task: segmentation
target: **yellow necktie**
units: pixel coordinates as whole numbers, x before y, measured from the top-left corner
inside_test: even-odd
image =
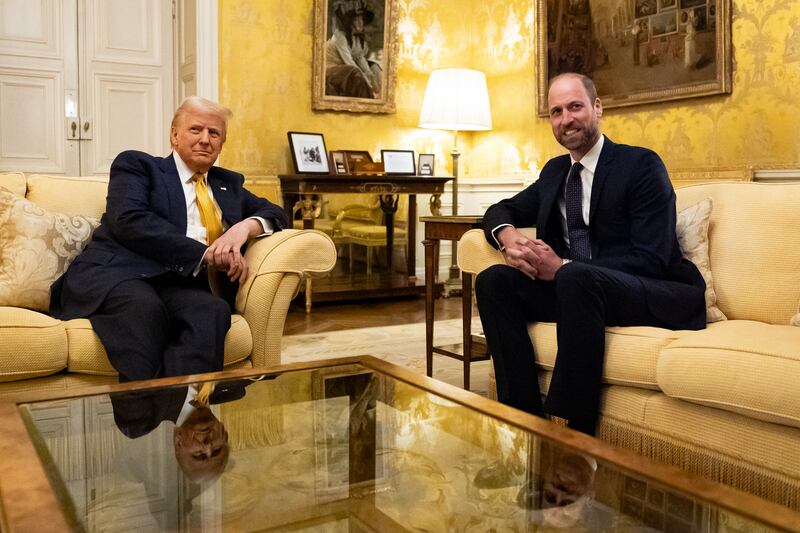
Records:
[[[195,173],[192,178],[194,182],[196,197],[196,202],[199,210],[201,222],[205,228],[207,233],[207,242],[209,246],[223,233],[222,225],[213,202],[208,192],[205,176],[199,173]]]
[[[215,388],[215,382],[204,382],[199,388],[195,400],[195,407],[208,407],[210,404],[210,397],[213,392]],[[198,385],[194,385],[196,389]]]

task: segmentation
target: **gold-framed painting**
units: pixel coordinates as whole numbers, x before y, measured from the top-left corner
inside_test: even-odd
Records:
[[[312,108],[316,110],[332,110],[356,112],[395,113],[396,62],[397,58],[397,31],[396,26],[397,0],[314,0],[314,34],[312,71]]]
[[[731,25],[731,0],[565,0],[536,0],[538,17],[536,25],[537,71],[537,108],[540,116],[547,116],[547,96],[549,80],[562,72],[579,72],[592,78],[605,108],[627,106],[732,92]]]

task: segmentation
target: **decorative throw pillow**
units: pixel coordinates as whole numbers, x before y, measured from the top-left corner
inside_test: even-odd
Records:
[[[78,255],[90,238],[93,230],[99,225],[99,220],[81,215],[71,216],[49,212],[31,202],[0,187],[0,306],[22,307],[45,312],[49,310],[50,286],[66,269],[72,260]]]
[[[800,312],[799,312],[793,316],[790,321],[790,325],[796,326],[800,327]]]
[[[708,324],[728,319],[716,305],[717,298],[714,290],[709,255],[709,245],[708,232],[712,203],[711,197],[685,209],[678,213],[676,228],[677,236],[683,256],[694,263],[702,275],[706,283],[706,290],[705,294]]]

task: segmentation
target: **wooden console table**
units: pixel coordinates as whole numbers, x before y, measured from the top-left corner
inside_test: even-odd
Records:
[[[468,230],[482,227],[482,216],[465,215],[467,216],[442,216],[420,217],[425,226],[425,238],[423,242],[425,253],[426,309],[426,374],[432,378],[434,353],[454,358],[464,363],[464,389],[470,390],[470,364],[474,361],[483,361],[491,359],[484,344],[473,342],[471,330],[473,285],[472,274],[462,272],[462,324],[463,344],[433,347],[434,303],[434,280],[438,272],[440,240],[457,241]]]
[[[279,175],[284,208],[290,221],[297,210],[301,211],[304,228],[313,229],[315,217],[320,214],[321,194],[370,193],[379,195],[382,210],[386,219],[387,264],[392,268],[392,250],[394,242],[394,215],[397,209],[397,196],[401,194],[409,194],[408,211],[408,238],[407,265],[408,281],[415,284],[416,246],[417,194],[431,194],[430,209],[434,215],[440,214],[441,198],[445,185],[453,177],[423,176],[306,174],[300,175]],[[351,298],[354,292],[352,289],[333,287],[328,292],[338,291],[344,298]],[[311,282],[309,277],[306,287],[306,309],[310,310],[312,299]],[[335,296],[327,295],[323,300],[336,300]],[[403,294],[408,294],[408,287],[403,287]],[[385,289],[374,294],[381,295],[386,293]]]

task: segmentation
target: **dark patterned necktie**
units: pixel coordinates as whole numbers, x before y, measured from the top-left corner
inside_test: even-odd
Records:
[[[582,200],[583,200],[582,183],[580,172],[583,167],[579,162],[573,164],[567,177],[565,202],[566,206],[566,215],[569,239],[570,243],[570,258],[577,261],[587,261],[590,257],[590,252],[589,231],[583,219]]]

